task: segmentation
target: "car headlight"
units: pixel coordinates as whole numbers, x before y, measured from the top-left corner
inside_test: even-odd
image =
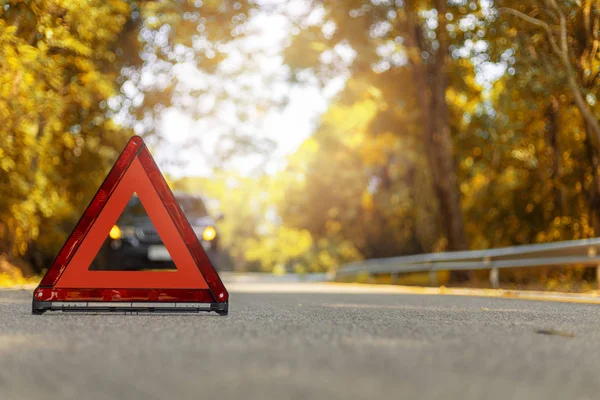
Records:
[[[114,225],[111,229],[109,233],[109,237],[114,240],[117,240],[121,238],[121,232],[120,228],[116,225]]]
[[[202,239],[206,241],[211,241],[215,239],[217,233],[215,228],[211,226],[207,226],[204,230],[202,234]]]

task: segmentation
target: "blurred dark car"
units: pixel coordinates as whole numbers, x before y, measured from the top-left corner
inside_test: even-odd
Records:
[[[138,197],[134,196],[129,202],[116,224],[111,230],[109,235],[95,259],[90,269],[95,270],[129,270],[152,269],[176,269],[168,252],[141,203]],[[176,198],[186,217],[197,235],[213,266],[218,270],[219,258],[219,235],[216,228],[216,220],[209,215],[205,206],[203,199],[199,196],[175,193]]]

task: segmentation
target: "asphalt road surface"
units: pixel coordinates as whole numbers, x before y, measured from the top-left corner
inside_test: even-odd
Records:
[[[171,315],[92,315],[49,313],[39,316],[30,315],[30,291],[0,291],[0,400],[135,399],[392,399],[598,399],[600,395],[600,305],[547,302],[474,297],[391,294],[376,290],[345,290],[343,286],[308,283],[297,290],[298,285],[280,286],[277,294],[254,283],[233,285],[229,317],[220,317],[215,314]]]

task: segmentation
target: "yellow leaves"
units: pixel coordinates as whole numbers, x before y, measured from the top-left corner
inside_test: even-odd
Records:
[[[2,65],[5,72],[12,70],[17,70],[21,65],[20,58],[19,60],[18,55],[14,46],[10,44],[4,44],[0,49],[1,54],[3,55],[2,60]]]
[[[487,190],[489,182],[489,177],[478,170],[471,179],[463,181],[460,185],[460,190],[463,195],[463,207],[466,209],[470,209],[477,206],[480,199],[479,194]]]
[[[23,13],[12,18],[21,18],[20,28],[8,26],[5,20],[0,20],[0,134],[0,219],[6,228],[6,232],[0,232],[0,244],[20,254],[24,253],[31,241],[44,242],[45,238],[39,238],[41,224],[57,214],[57,204],[62,203],[63,219],[72,217],[73,207],[79,207],[80,196],[96,188],[107,162],[116,153],[111,146],[118,136],[108,123],[103,126],[103,142],[86,139],[96,134],[94,117],[99,113],[98,101],[112,96],[116,84],[112,75],[104,74],[105,65],[99,64],[95,52],[106,53],[112,49],[125,20],[123,16],[130,12],[127,2],[92,0],[85,2],[69,0],[28,2],[13,11]],[[79,137],[79,145],[68,131],[72,123],[86,127],[85,140]],[[88,157],[77,160],[77,170],[73,168],[76,158],[68,155],[85,152]],[[59,244],[54,243],[49,251],[54,252]],[[60,237],[53,231],[53,237]]]
[[[520,148],[512,151],[511,150],[511,155],[514,159],[529,163],[530,162],[532,162],[535,158],[531,148]]]
[[[354,131],[364,131],[368,124],[376,114],[378,107],[378,102],[368,98],[348,106],[340,104],[332,105],[323,117],[323,124],[329,126],[335,127],[339,132],[350,133]]]
[[[345,211],[339,207],[326,209],[327,221],[323,221],[328,237],[315,237],[307,229],[296,227],[283,214],[281,206],[290,203],[290,197],[297,197],[286,190],[289,180],[289,174],[283,173],[279,176],[260,177],[256,178],[240,177],[233,173],[222,172],[210,179],[184,178],[174,182],[175,190],[188,190],[202,193],[218,202],[219,208],[227,217],[218,224],[223,244],[229,254],[244,268],[255,269],[282,274],[291,271],[300,273],[333,269],[344,260],[353,260],[359,258],[360,254],[351,244],[331,238],[343,233],[343,227],[338,219]],[[299,198],[310,194],[310,189],[303,189],[297,192]],[[317,203],[313,203],[312,207],[318,207]],[[313,146],[309,141],[307,148]]]
[[[511,37],[515,37],[518,33],[518,30],[514,27],[510,26],[512,27],[507,28],[506,31],[507,36],[513,38]]]
[[[365,99],[370,99],[368,98],[376,99],[380,99],[382,95],[382,91],[378,88],[375,86],[369,86],[366,91],[365,94]],[[384,101],[385,107],[387,107],[387,105]],[[366,95],[368,94],[369,96]]]
[[[71,149],[73,149],[75,146],[75,141],[74,137],[71,133],[67,132],[66,132],[61,135],[61,137],[62,141],[66,148]]]
[[[519,178],[518,171],[512,167],[508,167],[500,174],[497,182],[508,190],[513,190],[523,182]]]
[[[333,265],[335,261],[334,259],[328,251],[323,251],[319,252],[317,256],[318,262],[322,265],[326,267],[326,270],[330,270]]]
[[[399,132],[387,132],[379,134],[374,137],[366,137],[363,135],[359,135],[361,141],[356,143],[355,148],[358,148],[362,159],[367,166],[377,165],[382,166],[387,165],[390,153],[395,153],[399,150],[402,143],[401,139],[399,137]]]
[[[361,202],[362,208],[367,211],[372,211],[374,207],[374,202],[372,194],[368,192],[364,192],[362,195]]]
[[[20,123],[17,128],[19,132],[23,133],[24,143],[27,147],[33,148],[36,144],[36,136],[39,130],[39,126],[37,122],[32,120],[22,119]]]
[[[555,226],[568,225],[572,222],[572,219],[571,218],[567,216],[559,217],[558,216],[554,218],[553,223]]]
[[[446,100],[451,104],[464,111],[469,111],[466,108],[468,102],[468,98],[466,94],[451,87],[446,92]]]
[[[88,57],[92,55],[92,49],[87,46],[78,40],[71,37],[61,39],[57,39],[49,38],[47,43],[52,47],[59,48],[72,51],[80,55],[86,56]]]
[[[304,174],[306,167],[306,162],[312,158],[319,150],[319,145],[317,141],[312,137],[310,137],[303,142],[295,153],[288,158],[289,166],[296,171],[295,178],[298,182],[302,182],[304,178]]]
[[[317,152],[319,148],[319,144],[318,143],[314,138],[315,137],[310,137],[303,142],[299,150],[302,152],[313,154]]]
[[[23,273],[21,269],[16,265],[10,262],[5,255],[0,255],[0,287],[13,287],[19,285],[35,284],[39,281],[39,277],[26,278]]]
[[[484,186],[488,184],[488,178],[482,173],[477,173],[473,179],[471,181],[472,186],[474,190],[479,190],[483,188]]]
[[[1,169],[5,172],[9,172],[15,168],[16,164],[11,158],[5,157],[1,157],[0,160],[0,169]]]
[[[6,26],[5,22],[1,21],[0,22],[0,27],[2,30],[4,35],[9,36],[14,36],[17,32],[17,26]]]
[[[313,245],[312,237],[308,231],[289,228],[281,225],[268,235],[262,238],[256,239],[249,239],[246,243],[246,249],[244,253],[246,260],[253,262],[260,262],[261,266],[264,270],[271,271],[278,266],[284,266],[289,264],[309,253]]]
[[[322,42],[314,41],[309,44],[309,48],[313,50],[321,52],[326,50],[327,48],[327,46]]]
[[[18,46],[17,47],[18,52],[20,59],[20,61],[26,63],[34,62],[39,56],[39,50],[36,48],[32,46],[26,44],[22,44]]]
[[[87,58],[79,56],[74,58],[74,64],[79,70],[83,72],[94,71],[96,68],[95,64],[88,58]]]
[[[379,90],[369,85],[364,92],[362,99],[349,105],[341,103],[332,104],[322,119],[322,129],[328,129],[345,145],[352,149],[357,149],[367,164],[381,164],[387,162],[387,157],[386,152],[398,145],[397,133],[388,132],[380,134],[376,138],[368,137],[368,133],[371,122],[380,110],[382,101],[373,99],[381,95]]]
[[[115,14],[122,16],[127,15],[130,11],[130,7],[129,3],[121,0],[105,0],[105,3],[111,8]]]

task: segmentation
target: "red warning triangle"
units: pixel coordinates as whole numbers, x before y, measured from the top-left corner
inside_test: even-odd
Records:
[[[216,311],[220,314],[228,314],[228,293],[205,252],[143,141],[140,137],[134,136],[128,143],[120,156],[34,293],[33,312],[38,314],[48,310],[78,311],[101,310],[136,311]],[[105,240],[135,192],[177,267],[177,271],[99,271],[88,269]]]

